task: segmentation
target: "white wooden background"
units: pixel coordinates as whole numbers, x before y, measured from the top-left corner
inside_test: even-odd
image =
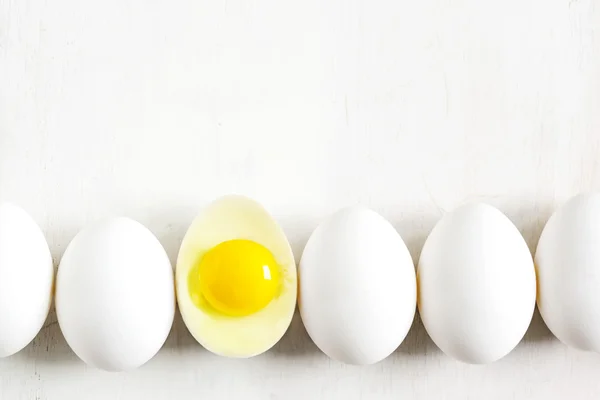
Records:
[[[221,194],[238,191],[259,199],[280,220],[298,257],[310,233],[325,216],[342,206],[359,202],[371,206],[393,222],[417,258],[426,235],[443,212],[470,198],[484,199],[502,209],[521,230],[533,250],[546,219],[558,204],[579,191],[600,189],[600,2],[593,0],[326,0],[50,0],[0,0],[0,200],[14,200],[26,208],[44,229],[57,262],[72,236],[87,223],[107,215],[127,215],[144,223],[158,236],[174,261],[183,234],[199,208]],[[537,315],[524,341],[506,358],[489,366],[468,366],[451,360],[435,347],[417,320],[404,344],[388,360],[370,367],[350,367],[328,360],[310,341],[297,317],[281,342],[267,354],[246,361],[215,357],[196,344],[178,317],[169,340],[155,359],[132,373],[110,374],[88,368],[69,350],[52,314],[44,329],[26,350],[0,362],[0,398],[5,399],[319,399],[597,399],[600,395],[600,356],[569,350],[552,337]]]

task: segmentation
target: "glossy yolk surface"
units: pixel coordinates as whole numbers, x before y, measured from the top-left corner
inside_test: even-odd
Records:
[[[223,242],[209,250],[191,271],[188,280],[188,285],[191,297],[197,305],[201,295],[216,311],[231,316],[247,316],[265,308],[278,293],[280,285],[280,269],[270,251],[263,246],[253,241],[242,239],[236,239]]]

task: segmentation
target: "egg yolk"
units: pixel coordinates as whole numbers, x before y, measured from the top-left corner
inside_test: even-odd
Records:
[[[236,239],[223,242],[209,250],[192,270],[188,280],[188,286],[193,300],[201,296],[216,310],[224,314],[232,316],[246,316],[254,313],[266,307],[278,293],[280,284],[280,269],[270,251],[263,246],[253,241],[241,239]]]

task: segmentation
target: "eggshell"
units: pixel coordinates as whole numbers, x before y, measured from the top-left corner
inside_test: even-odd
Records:
[[[417,276],[419,288],[418,306],[422,321],[431,338],[442,351],[460,361],[477,364],[490,363],[503,357],[516,347],[528,329],[535,307],[536,285],[535,271],[531,254],[520,232],[503,213],[490,205],[476,203],[465,205],[443,216],[427,238],[419,260]]]
[[[571,199],[552,215],[543,230],[536,251],[535,260],[538,276],[538,305],[541,315],[548,327],[559,340],[568,345],[581,350],[600,352],[600,194],[589,193],[578,195]]]
[[[97,223],[81,231],[70,243],[61,261],[57,276],[56,303],[58,322],[68,343],[76,354],[85,362],[98,368],[110,371],[129,370],[140,366],[152,358],[164,344],[174,320],[175,301],[173,271],[166,253],[156,237],[146,228],[137,222],[127,218],[114,218]]]
[[[343,209],[334,214],[321,224],[312,234],[303,253],[299,267],[299,308],[303,322],[309,335],[318,347],[331,358],[345,363],[362,365],[376,363],[390,355],[401,343],[409,331],[416,309],[416,281],[414,267],[411,257],[402,239],[389,222],[372,210],[358,206]]]
[[[9,203],[2,203],[0,207],[0,357],[7,357],[19,351],[32,341],[42,327],[47,317],[51,304],[54,274],[51,255],[43,233],[34,221],[24,210],[17,206]]]

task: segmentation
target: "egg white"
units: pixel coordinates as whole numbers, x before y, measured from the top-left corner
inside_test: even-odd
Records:
[[[279,341],[291,323],[295,308],[297,295],[296,265],[290,245],[283,231],[277,223],[259,203],[246,197],[237,195],[228,195],[215,200],[199,214],[188,229],[181,246],[176,267],[176,287],[178,304],[185,324],[192,335],[200,344],[213,353],[228,357],[245,358],[254,356],[265,352]],[[222,315],[207,307],[196,307],[190,295],[188,285],[188,277],[191,270],[207,251],[222,242],[233,239],[248,239],[265,246],[273,255],[281,269],[282,285],[279,295],[275,298],[263,309],[251,315],[240,317]]]

